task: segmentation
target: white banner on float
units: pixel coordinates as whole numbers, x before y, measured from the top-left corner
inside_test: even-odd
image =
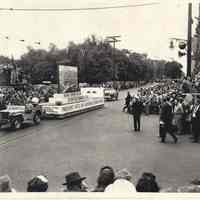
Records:
[[[104,105],[104,99],[102,98],[96,98],[95,100],[85,101],[87,102],[82,102],[71,104],[67,104],[59,106],[52,106],[46,105],[48,106],[43,106],[43,108],[45,111],[46,115],[56,114],[57,115],[61,115],[78,111],[80,111],[84,110],[88,108],[92,108],[92,107]]]
[[[73,66],[69,66],[59,65],[59,76],[60,92],[61,92],[74,91],[75,91],[77,87],[78,89],[78,71],[77,67]]]

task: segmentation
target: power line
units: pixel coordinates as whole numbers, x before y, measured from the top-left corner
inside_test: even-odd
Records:
[[[27,40],[18,38],[18,39],[15,37],[10,37],[9,35],[5,35],[1,33],[0,34],[0,39],[3,39],[16,42],[25,43],[39,45],[42,43],[39,41],[33,41],[31,42]]]
[[[151,3],[146,3],[140,4],[128,5],[112,6],[95,7],[78,8],[34,8],[36,9],[32,8],[0,8],[0,11],[13,11],[36,12],[34,11],[38,12],[42,11],[43,12],[45,11],[50,12],[54,12],[62,11],[60,12],[75,11],[83,11],[98,10],[115,9],[123,8],[127,8],[140,7],[156,5],[161,4],[158,2],[153,2]]]

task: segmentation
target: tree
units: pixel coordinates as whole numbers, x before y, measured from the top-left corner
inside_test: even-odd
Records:
[[[181,78],[182,74],[182,70],[180,69],[182,69],[182,65],[179,63],[175,61],[171,61],[173,62],[167,62],[165,65],[165,76],[172,79],[176,79]]]
[[[43,82],[44,81],[50,81],[50,82],[55,84],[57,81],[57,64],[52,62],[48,62],[44,61],[45,62],[41,62],[35,65],[34,64],[32,77],[34,77],[34,79],[32,81],[33,84],[39,84]]]
[[[143,54],[135,52],[132,52],[126,49],[114,49],[109,43],[102,39],[92,35],[84,40],[82,43],[77,44],[73,42],[69,42],[68,47],[61,49],[57,48],[55,44],[51,43],[49,46],[48,50],[40,49],[35,49],[32,47],[27,47],[27,51],[19,60],[15,61],[23,73],[28,76],[33,83],[40,83],[45,80],[56,82],[57,65],[61,64],[65,64],[78,67],[78,74],[79,82],[86,82],[90,84],[112,81],[114,76],[114,63],[117,70],[117,80],[122,81],[138,81],[143,80],[148,81],[154,79],[161,79],[164,75],[170,78],[179,77],[181,73],[182,66],[178,63],[174,62],[167,62],[163,60],[153,60],[148,58],[147,54]],[[0,64],[10,62],[9,58],[0,56]]]

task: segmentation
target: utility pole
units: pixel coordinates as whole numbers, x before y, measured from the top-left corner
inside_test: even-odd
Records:
[[[187,77],[191,77],[191,70],[192,54],[192,22],[193,24],[192,15],[192,3],[189,3],[188,6],[188,27],[187,40],[178,38],[171,38],[170,47],[172,50],[174,47],[173,41],[175,41],[173,40],[180,42],[179,44],[179,48],[180,50],[184,50],[187,46],[187,52],[185,52],[179,51],[178,54],[179,52],[179,57],[181,57],[185,55],[187,55]]]
[[[187,76],[191,77],[191,65],[192,57],[191,59],[192,55],[191,57],[192,45],[192,3],[189,3],[188,8],[188,32],[187,47]]]
[[[199,5],[199,13],[197,18],[196,16],[196,18],[198,22],[197,24],[195,38],[196,36],[196,43],[194,48],[195,48],[194,56],[195,60],[195,69],[194,73],[195,73],[199,70],[200,62],[199,56],[200,54],[200,3]]]
[[[60,78],[60,68],[58,64],[57,65],[57,82],[58,86],[57,93],[59,94],[61,91]]]
[[[110,43],[114,44],[113,45],[113,50],[112,55],[113,67],[112,65],[113,70],[113,74],[112,75],[114,87],[115,87],[117,86],[116,81],[118,80],[118,76],[117,74],[118,70],[115,63],[115,54],[116,46],[116,42],[121,42],[121,40],[117,39],[121,37],[122,36],[108,36],[107,38],[107,42]]]

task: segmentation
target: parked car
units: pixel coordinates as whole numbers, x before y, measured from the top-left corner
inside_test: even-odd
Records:
[[[113,88],[105,88],[104,91],[104,99],[107,100],[118,100],[118,94],[119,94],[117,90]]]
[[[11,128],[12,130],[16,130],[21,128],[23,123],[32,123],[36,125],[40,124],[42,113],[42,108],[40,105],[28,104],[26,105],[8,105],[6,109],[0,111],[0,127],[3,128]]]

